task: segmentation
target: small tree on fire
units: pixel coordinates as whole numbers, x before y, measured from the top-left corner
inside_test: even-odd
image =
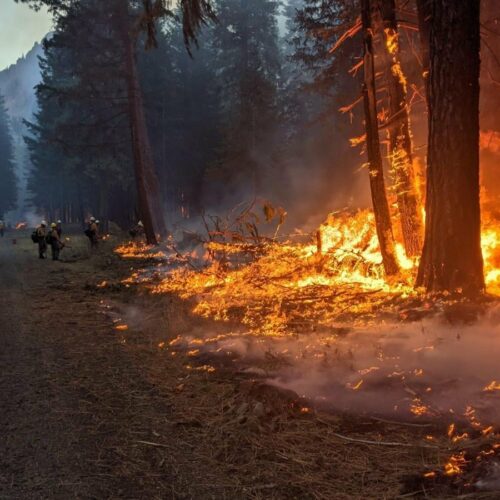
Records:
[[[364,45],[364,73],[363,96],[365,114],[366,144],[369,166],[370,185],[377,232],[385,271],[387,275],[393,275],[397,273],[399,268],[395,256],[394,241],[389,206],[386,193],[382,156],[381,157],[377,112],[377,100],[375,80],[376,76],[375,69],[372,18],[372,5],[370,0],[362,0],[361,5],[362,9],[361,13]]]
[[[400,46],[398,26],[396,18],[396,7],[395,0],[376,0],[375,5],[376,9],[373,15],[375,19],[373,25],[377,28],[382,39],[382,56],[384,68],[384,79],[388,96],[388,116],[384,125],[388,129],[389,141],[389,159],[394,180],[394,185],[401,225],[403,240],[407,255],[412,256],[420,255],[422,245],[423,231],[421,204],[417,188],[413,162],[412,140],[410,132],[409,113],[407,101],[407,82],[402,67],[400,56]]]

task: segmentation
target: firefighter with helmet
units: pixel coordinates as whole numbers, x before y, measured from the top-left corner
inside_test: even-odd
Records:
[[[46,257],[47,246],[46,239],[47,233],[46,235],[47,222],[44,220],[42,220],[39,226],[35,229],[36,240],[38,244],[39,259],[45,259]]]
[[[58,233],[57,227],[57,223],[52,223],[51,226],[50,231],[47,237],[47,242],[51,245],[52,260],[56,261],[60,259],[59,258],[60,251],[64,245],[63,244]]]
[[[91,248],[97,248],[98,242],[98,222],[95,217],[91,216],[89,220],[88,226],[85,232],[90,241]]]

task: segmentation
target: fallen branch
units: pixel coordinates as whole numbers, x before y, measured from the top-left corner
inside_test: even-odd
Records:
[[[170,448],[169,446],[161,443],[158,443],[146,441],[142,441],[138,440],[140,441],[136,441],[136,443],[147,445],[155,447]]]
[[[405,422],[388,420],[377,417],[369,417],[373,420],[378,421],[384,423],[397,425],[413,427],[423,428],[432,426],[432,424],[422,424]]]
[[[423,444],[416,444],[395,442],[377,441],[366,440],[353,438],[336,433],[332,434],[337,437],[346,441],[363,444],[374,445],[386,446],[409,447],[422,448],[437,449],[440,447],[431,445]]]

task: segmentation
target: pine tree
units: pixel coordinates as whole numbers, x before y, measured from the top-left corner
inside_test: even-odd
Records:
[[[12,138],[9,125],[9,121],[5,104],[4,99],[0,94],[0,220],[9,211],[15,209],[17,198],[17,181],[15,173]]]
[[[431,0],[429,99],[429,130],[425,240],[417,283],[430,291],[461,292],[475,294],[484,289],[483,263],[481,251],[479,181],[479,80],[480,58],[480,0]]]
[[[255,194],[265,189],[266,177],[273,168],[272,150],[277,123],[277,93],[280,80],[280,57],[277,18],[279,2],[272,0],[220,0],[217,4],[218,23],[213,29],[213,47],[216,53],[215,62],[217,68],[218,100],[220,104],[219,129],[223,138],[219,157],[212,174],[224,179],[225,188],[250,186]]]

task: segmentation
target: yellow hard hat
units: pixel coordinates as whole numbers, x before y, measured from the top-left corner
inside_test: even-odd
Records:
[[[56,223],[51,223],[51,228],[56,228],[57,227]]]

